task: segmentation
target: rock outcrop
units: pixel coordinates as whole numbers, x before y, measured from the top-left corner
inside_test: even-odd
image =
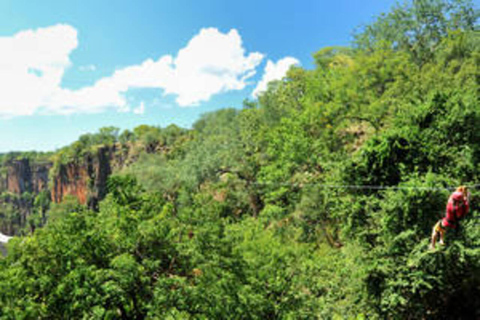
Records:
[[[64,165],[60,165],[58,171],[53,179],[53,187],[51,191],[52,199],[55,203],[59,203],[68,195],[75,196],[81,204],[86,204],[88,193],[88,170],[85,164],[81,163],[69,163]]]
[[[37,194],[42,191],[48,189],[48,177],[49,171],[52,165],[50,162],[38,163],[34,163],[26,158],[18,160],[11,160],[4,164],[4,168],[5,172],[4,176],[1,176],[0,187],[0,192],[5,192],[5,191],[16,194],[21,194],[28,192]]]
[[[54,166],[52,162],[40,162],[25,158],[6,161],[0,168],[0,231],[8,235],[13,235],[28,224],[28,216],[33,213],[35,197],[44,190],[52,202],[59,203],[67,196],[72,196],[78,199],[79,203],[86,205],[94,210],[98,208],[98,204],[107,194],[107,180],[114,170],[120,168],[130,161],[128,148],[115,146],[104,146],[97,148],[95,152],[91,152],[83,157],[67,163]]]
[[[49,162],[35,162],[27,158],[9,160],[1,166],[0,183],[0,231],[10,235],[16,234],[21,229],[27,225],[28,218],[33,212],[34,197],[43,191],[48,191],[49,171],[53,164]]]
[[[61,202],[66,195],[71,195],[77,198],[81,204],[85,204],[94,209],[98,206],[98,202],[105,197],[107,189],[107,180],[112,172],[112,163],[115,159],[115,152],[114,148],[104,147],[100,147],[95,154],[89,154],[79,161],[73,162],[59,166],[58,172],[54,175],[53,182],[53,187],[51,191],[53,201],[57,203]]]

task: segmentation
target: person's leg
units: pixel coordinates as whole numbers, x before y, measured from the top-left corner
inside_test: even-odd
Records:
[[[439,244],[441,245],[445,245],[444,238],[445,232],[446,230],[441,226],[440,225],[439,231],[440,239]]]
[[[438,223],[433,227],[431,239],[431,243],[430,247],[431,249],[435,249],[435,246],[438,235]]]

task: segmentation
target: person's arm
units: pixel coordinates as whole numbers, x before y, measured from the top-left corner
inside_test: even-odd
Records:
[[[457,211],[460,213],[459,216],[460,219],[464,218],[467,214],[469,210],[470,203],[469,202],[468,196],[464,198],[462,207],[464,208],[458,208],[462,210]]]

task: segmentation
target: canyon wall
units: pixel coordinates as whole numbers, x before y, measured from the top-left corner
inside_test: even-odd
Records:
[[[0,186],[4,185],[4,191],[16,194],[22,194],[26,192],[37,194],[42,191],[48,189],[48,179],[49,171],[52,165],[50,162],[38,163],[33,163],[28,159],[21,159],[19,160],[11,160],[5,164],[6,174],[4,181]]]
[[[81,204],[86,204],[91,208],[96,209],[99,201],[103,199],[107,191],[107,180],[112,172],[112,162],[116,162],[115,152],[115,148],[111,147],[100,147],[95,153],[89,154],[79,161],[69,163],[60,165],[58,171],[54,174],[52,190],[51,189],[52,201],[57,203],[61,202],[68,194],[77,198]]]
[[[36,162],[26,158],[8,160],[1,165],[0,178],[0,232],[10,235],[16,234],[21,229],[27,225],[28,218],[33,212],[33,208],[35,196],[44,191],[48,193],[49,171],[53,164],[49,162]]]
[[[60,163],[55,166],[49,161],[40,162],[24,158],[9,160],[0,165],[0,231],[8,235],[17,234],[20,230],[28,225],[28,218],[34,211],[35,197],[44,191],[53,203],[59,203],[67,196],[72,196],[78,199],[79,203],[83,204],[94,210],[98,208],[98,204],[105,196],[107,192],[107,181],[113,170],[122,167],[128,157],[128,151],[114,146],[99,147],[94,151],[89,153],[83,157],[67,163]]]

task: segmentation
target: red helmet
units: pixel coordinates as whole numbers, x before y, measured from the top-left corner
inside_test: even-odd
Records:
[[[464,196],[462,192],[460,192],[456,191],[458,192],[454,192],[451,197],[452,197],[452,199],[456,201],[460,201],[463,200]]]

